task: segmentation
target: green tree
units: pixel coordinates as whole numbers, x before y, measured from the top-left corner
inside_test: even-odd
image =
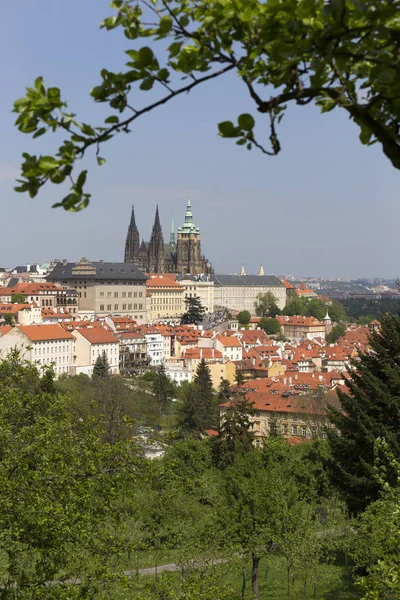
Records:
[[[104,379],[110,377],[110,366],[108,360],[107,355],[105,351],[98,356],[94,364],[92,378],[99,378]]]
[[[14,317],[12,314],[4,314],[3,316],[5,324],[11,326],[12,326],[15,324]]]
[[[23,304],[27,303],[27,298],[22,294],[20,294],[16,293],[11,295],[11,303]]]
[[[374,320],[374,316],[372,315],[361,315],[357,320],[357,325],[368,325]]]
[[[327,334],[326,339],[327,343],[331,344],[335,344],[338,340],[339,338],[344,336],[346,332],[346,325],[343,323],[336,323],[332,328],[332,330]]]
[[[273,316],[280,314],[280,310],[277,306],[277,299],[272,292],[267,292],[265,293],[260,293],[257,295],[257,299],[254,305],[256,315],[260,317]]]
[[[289,300],[282,312],[282,314],[289,316],[305,316],[306,312],[307,305],[307,301],[305,298],[297,297],[295,296]]]
[[[170,399],[171,398],[170,394],[171,388],[170,381],[166,374],[164,365],[161,366],[155,377],[153,385],[153,390],[155,395],[155,399],[159,406],[160,414],[166,413],[169,407]]]
[[[197,435],[201,434],[206,430],[212,427],[216,427],[218,419],[218,408],[212,384],[210,370],[203,358],[197,368],[193,383],[187,386],[183,392],[183,396],[179,419],[179,425],[183,431],[189,432]]]
[[[345,321],[348,321],[348,317],[346,313],[345,309],[342,303],[336,300],[332,300],[330,306],[327,307],[329,312],[330,317],[333,322],[338,323]]]
[[[250,312],[246,310],[242,310],[244,311],[240,311],[237,316],[238,321],[241,326],[247,327],[250,321],[251,317],[251,316]]]
[[[327,309],[325,303],[317,298],[311,298],[307,303],[305,313],[306,316],[312,316],[322,321],[326,314]]]
[[[185,299],[186,309],[185,313],[181,316],[181,324],[197,324],[201,322],[204,318],[205,314],[205,310],[201,303],[200,298],[196,297],[189,297]]]
[[[218,389],[218,403],[220,404],[229,401],[232,395],[231,386],[230,382],[226,379],[221,379],[220,385]]]
[[[266,317],[262,318],[259,324],[262,329],[268,334],[272,334],[271,335],[280,333],[281,329],[281,327],[277,319],[275,318],[264,318]]]
[[[97,598],[104,593],[111,592],[110,585],[119,579],[118,570],[122,571],[121,554],[130,544],[123,522],[125,511],[120,505],[140,466],[135,443],[113,446],[105,444],[94,419],[84,419],[74,425],[68,410],[68,399],[55,391],[52,369],[46,369],[42,375],[35,366],[23,361],[16,352],[0,363],[0,480],[2,499],[0,506],[0,550],[7,558],[6,572],[3,576],[2,596],[12,599]],[[49,586],[47,582],[58,579],[59,586]],[[81,580],[80,587],[70,583],[77,578]]]
[[[400,354],[400,315],[386,314],[382,320],[379,333],[374,331],[370,333],[369,343],[371,351],[360,353],[358,359],[352,361],[352,368],[346,381],[347,392],[337,390],[341,410],[330,408],[329,418],[336,428],[328,430],[328,437],[331,445],[332,459],[330,464],[333,480],[345,499],[351,512],[358,512],[378,498],[380,487],[374,475],[374,455],[375,439],[380,438],[385,439],[390,450],[397,460],[400,456],[400,416],[399,403],[400,369],[398,358]]]
[[[106,162],[99,153],[103,144],[122,132],[129,132],[134,122],[143,115],[207,82],[233,72],[237,73],[249,95],[259,119],[258,128],[263,132],[266,121],[269,127],[270,148],[264,147],[262,137],[257,139],[255,117],[244,112],[237,119],[219,122],[219,134],[249,149],[256,147],[269,156],[279,154],[281,147],[278,135],[278,124],[290,104],[305,105],[313,102],[324,113],[337,108],[346,113],[357,126],[361,142],[367,146],[379,142],[385,155],[396,169],[400,167],[400,146],[397,128],[400,116],[397,100],[399,94],[397,72],[399,68],[396,2],[382,5],[373,0],[350,4],[344,1],[299,3],[251,0],[234,0],[230,11],[226,12],[226,1],[218,0],[211,5],[207,0],[165,0],[149,5],[146,0],[112,0],[114,14],[105,19],[101,26],[108,30],[121,29],[127,39],[133,42],[126,52],[128,59],[125,69],[102,69],[100,82],[90,92],[93,101],[107,105],[110,111],[104,122],[97,126],[82,122],[69,109],[58,87],[47,87],[39,76],[25,95],[13,104],[17,116],[16,125],[21,132],[37,137],[59,130],[65,136],[55,155],[37,156],[25,153],[18,190],[34,196],[48,182],[59,184],[71,178],[70,191],[57,206],[61,205],[68,210],[79,210],[88,204],[90,195],[85,189],[87,170],[74,174],[75,163],[91,150],[96,153],[98,164]],[[139,89],[143,92],[152,90],[149,104],[135,104]]]
[[[382,491],[379,499],[374,502],[352,523],[353,533],[350,545],[350,553],[355,565],[355,570],[358,577],[357,582],[365,594],[362,598],[371,599],[397,598],[400,594],[400,553],[398,541],[400,534],[400,522],[399,517],[400,495],[399,479],[400,473],[400,464],[393,456],[384,440],[378,439],[376,445],[378,453],[382,452],[389,461],[397,477],[397,481],[394,487],[385,485],[385,470],[379,472],[379,460],[377,460],[376,478],[381,480],[382,486]]]
[[[214,443],[214,449],[218,464],[222,467],[231,466],[237,458],[249,452],[253,451],[254,434],[250,417],[256,413],[252,403],[247,400],[246,395],[240,392],[236,392],[232,399],[228,401],[228,406],[224,407],[224,411],[220,419],[220,425],[218,429],[219,434]]]

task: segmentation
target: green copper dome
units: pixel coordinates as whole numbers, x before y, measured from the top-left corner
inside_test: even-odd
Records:
[[[184,234],[192,234],[190,233],[199,234],[200,230],[193,222],[193,217],[191,207],[190,195],[189,194],[185,216],[185,221],[183,225],[179,227],[178,232]]]

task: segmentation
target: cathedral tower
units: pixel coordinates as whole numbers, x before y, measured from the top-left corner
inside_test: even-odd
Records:
[[[164,242],[162,230],[159,217],[158,205],[157,205],[154,224],[153,227],[148,250],[149,262],[148,269],[150,273],[164,273]]]
[[[140,244],[140,240],[139,233],[135,220],[134,207],[132,206],[131,218],[126,239],[125,247],[124,262],[127,263],[136,263],[138,256]]]
[[[189,273],[195,275],[207,272],[205,262],[201,254],[200,229],[194,224],[193,219],[190,196],[189,194],[187,205],[184,224],[177,229],[177,272],[183,274]]]

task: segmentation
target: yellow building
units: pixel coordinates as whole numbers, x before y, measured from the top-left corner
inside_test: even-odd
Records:
[[[213,385],[214,389],[218,390],[222,379],[227,379],[231,385],[235,382],[236,369],[236,365],[232,362],[227,360],[221,363],[219,362],[208,362],[208,367],[209,367]]]
[[[163,275],[156,275],[149,278],[146,283],[146,292],[147,312],[148,322],[160,320],[176,319],[180,317],[184,311],[184,304],[183,300],[184,294],[184,288],[176,281],[170,277]]]

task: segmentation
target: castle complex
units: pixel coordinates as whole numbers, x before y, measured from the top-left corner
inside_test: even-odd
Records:
[[[135,220],[134,208],[132,207],[131,219],[126,239],[124,262],[134,264],[140,269],[148,273],[173,273],[197,275],[211,273],[211,265],[201,252],[201,242],[200,229],[194,224],[191,206],[190,196],[187,202],[184,224],[177,229],[177,235],[175,236],[174,222],[172,220],[169,244],[165,244],[157,206],[150,242],[140,241],[139,232]]]

